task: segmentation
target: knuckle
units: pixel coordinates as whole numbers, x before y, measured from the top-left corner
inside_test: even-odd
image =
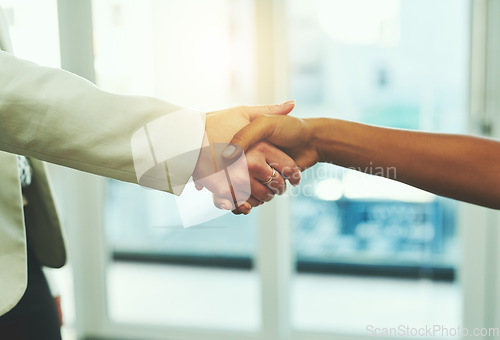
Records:
[[[280,163],[272,161],[268,161],[267,163],[268,165],[276,170],[281,172],[280,169],[282,168]]]
[[[298,171],[294,171],[288,178],[291,183],[299,183],[301,180],[301,174],[300,170],[296,170]]]
[[[270,201],[274,198],[275,194],[273,193],[268,193],[265,198],[265,202],[269,202]]]
[[[267,112],[272,113],[275,111],[275,105],[266,105]]]
[[[260,205],[261,201],[252,196],[253,197],[251,197],[247,200],[249,204],[253,207]]]
[[[275,195],[275,194],[270,188],[266,187],[266,189],[263,193],[263,198],[267,201],[271,200]]]
[[[294,173],[296,173],[295,167],[293,166],[286,166],[282,169],[282,173],[285,177],[290,178],[288,177],[293,177]]]
[[[266,153],[269,149],[269,147],[267,143],[262,142],[258,142],[252,146],[252,150],[254,150],[262,153]]]
[[[253,192],[253,196],[257,198],[258,200],[266,202],[269,200],[269,194],[272,194],[270,190],[266,188],[263,188]]]
[[[278,178],[275,179],[268,184],[270,185],[268,185],[271,190],[275,190],[279,189],[284,186],[284,181],[283,181]]]
[[[276,194],[280,195],[284,193],[285,192],[287,188],[286,183],[284,180],[279,180],[281,181],[277,181],[275,185],[273,185],[273,190]]]
[[[244,138],[240,133],[236,133],[233,137],[231,141],[231,144],[236,144],[240,145],[243,144],[244,140]]]
[[[254,172],[259,169],[259,162],[256,160],[250,157],[251,158],[247,158],[247,166],[250,172]]]

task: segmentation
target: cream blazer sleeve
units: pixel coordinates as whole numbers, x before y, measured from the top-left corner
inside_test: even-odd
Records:
[[[197,150],[202,146],[206,116],[200,112],[183,109],[171,104],[149,97],[116,95],[101,90],[83,78],[62,70],[44,67],[19,59],[9,53],[0,51],[0,150],[30,156],[45,161],[128,182],[139,183],[139,178],[153,165],[163,163],[160,169],[167,169],[168,187],[159,181],[145,181],[147,186],[176,194],[180,194],[195,168],[198,156]],[[187,154],[178,161],[168,161],[182,154]]]

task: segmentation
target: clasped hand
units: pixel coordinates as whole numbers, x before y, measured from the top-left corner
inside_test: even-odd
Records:
[[[294,109],[294,102],[290,101],[279,105],[255,106],[250,107],[244,106],[208,113],[203,146],[193,176],[198,191],[205,187],[214,194],[214,204],[219,208],[229,210],[238,213],[248,214],[252,207],[258,206],[269,201],[277,194],[283,194],[286,190],[286,179],[293,185],[298,185],[300,181],[300,170],[295,161],[285,153],[268,142],[258,142],[248,147],[243,157],[234,145],[228,144],[237,132],[259,117],[286,115]],[[224,164],[224,159],[236,159],[232,164],[228,163]]]

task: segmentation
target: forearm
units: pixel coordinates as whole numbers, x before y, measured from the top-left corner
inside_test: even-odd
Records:
[[[500,153],[500,142],[467,136],[427,133],[412,131],[382,128],[334,119],[311,119],[310,122],[314,132],[314,143],[320,155],[320,161],[327,162],[369,173],[381,175],[441,195],[493,208],[500,208],[500,162],[497,157]]]
[[[157,125],[158,120],[169,115],[168,124],[155,135],[161,140],[162,158],[172,158],[177,155],[187,153],[200,147],[204,131],[204,114],[193,112],[187,114],[178,107],[153,98],[134,96],[122,96],[103,91],[87,81],[73,74],[57,69],[46,68],[17,58],[0,50],[0,150],[27,155],[42,160],[88,172],[129,182],[137,182],[136,164],[142,165],[151,158],[151,150],[149,144],[139,149],[139,163],[134,159],[132,138],[137,131],[143,131],[145,126]],[[196,164],[197,154],[193,152],[192,159],[167,165],[171,184],[167,190],[179,193],[187,182]],[[164,191],[163,187],[150,186]]]

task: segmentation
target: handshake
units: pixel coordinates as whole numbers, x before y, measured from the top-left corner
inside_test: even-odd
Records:
[[[313,143],[311,127],[306,120],[286,116],[294,109],[295,101],[288,101],[280,105],[255,106],[251,107],[242,106],[207,114],[204,141],[193,176],[196,188],[200,190],[206,188],[213,193],[214,203],[220,209],[231,210],[236,214],[248,214],[252,208],[272,200],[274,196],[283,194],[286,190],[287,180],[294,186],[298,185],[301,179],[301,171],[315,164],[320,159]]]
[[[212,192],[215,206],[239,214],[248,214],[252,208],[262,204],[285,192],[287,180],[296,187],[301,179],[301,172],[319,162],[326,162],[363,172],[388,178],[440,195],[500,210],[500,164],[496,155],[500,155],[500,141],[470,136],[433,133],[377,127],[338,119],[320,118],[301,119],[287,115],[294,109],[294,101],[289,101],[279,105],[239,107],[207,113],[203,145],[200,152],[197,140],[192,146],[196,151],[186,153],[187,157],[170,163],[176,170],[172,182],[167,163],[161,167],[154,157],[145,157],[145,163],[154,165],[144,178],[161,179],[167,169],[168,188],[172,188],[171,183],[185,183],[184,178],[174,178],[177,173],[186,174],[184,170],[196,162],[192,176],[198,190],[205,188]],[[151,141],[145,131],[135,144],[141,146],[136,153],[141,156],[154,154],[140,151],[149,149]],[[152,136],[163,136],[165,131],[160,128]],[[184,130],[175,127],[173,134],[182,134]],[[161,153],[159,159],[168,159],[165,153]],[[200,125],[195,130],[201,132],[204,126]],[[149,169],[148,165],[138,169]]]

